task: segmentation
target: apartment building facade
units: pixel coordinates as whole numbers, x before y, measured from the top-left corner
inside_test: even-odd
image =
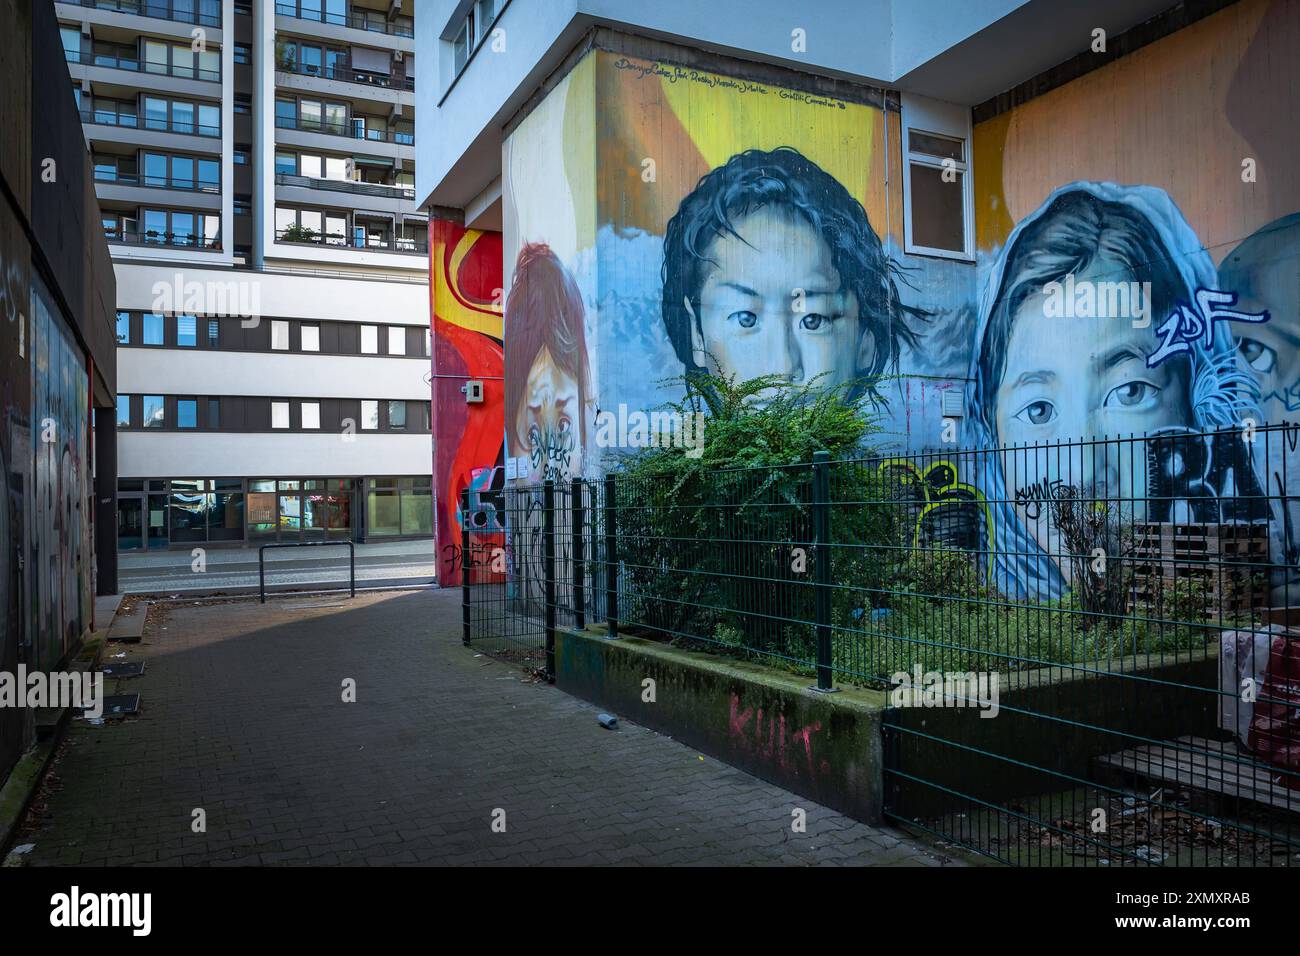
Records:
[[[701,370],[747,378],[763,373],[873,394],[878,445],[909,452],[1214,428],[1294,416],[1294,270],[1300,251],[1300,176],[1290,161],[1300,6],[1295,0],[1152,0],[1063,4],[1046,0],[827,0],[804,9],[762,0],[712,3],[706,17],[690,2],[439,0],[417,34],[419,112],[440,134],[417,145],[417,196],[441,217],[500,242],[501,293],[496,325],[447,309],[448,371],[481,378],[504,369],[497,402],[465,410],[453,391],[435,403],[438,448],[475,446],[477,458],[451,462],[435,476],[439,519],[469,490],[471,532],[500,534],[492,491],[507,482],[600,475],[622,455],[599,421],[620,409],[645,413],[681,397],[680,377]],[[1102,260],[1080,290],[1108,281],[1156,294],[1147,323],[1120,335],[1080,303],[1093,325],[1024,320],[1025,282],[1066,285],[1045,263],[1088,261]],[[941,469],[911,477],[969,526],[969,540],[1022,541],[1019,521],[1042,511],[1041,489],[1015,486],[1014,476],[959,476]],[[1145,466],[1138,478],[1172,499],[1214,499],[1252,471],[1240,447],[1214,447]],[[1273,546],[1289,565],[1298,553],[1286,475],[1266,475],[1260,451],[1257,484],[1282,497]],[[461,518],[439,526],[439,548],[455,544]],[[457,281],[435,254],[434,281]],[[1234,318],[1206,304],[1236,302]],[[1177,265],[1153,275],[1153,261]]]
[[[122,551],[423,536],[431,533],[427,220],[414,203],[414,3],[379,0],[79,0],[54,4],[86,140],[92,151],[101,220],[117,273],[118,546]]]

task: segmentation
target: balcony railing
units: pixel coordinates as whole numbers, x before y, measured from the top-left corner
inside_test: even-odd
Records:
[[[169,232],[110,229],[105,229],[105,237],[108,242],[135,245],[154,245],[168,247],[198,249],[208,251],[218,251],[222,248],[220,238],[208,238],[191,233],[183,234]]]
[[[109,175],[96,170],[94,176],[95,182],[166,189],[213,194],[220,194],[220,183],[179,180],[169,177],[116,173]]]
[[[213,82],[220,82],[220,71],[209,70],[201,68],[196,65],[188,68],[171,64],[166,65],[141,60],[133,53],[122,52],[117,54],[97,53],[64,49],[69,63],[77,63],[90,66],[96,66],[154,75],[194,79]]]
[[[306,16],[301,16],[296,5],[292,4],[276,3],[276,14],[309,22],[321,22],[333,25],[407,38],[413,37],[413,27],[386,21],[381,23],[369,18],[356,14],[337,14],[323,13]]]
[[[340,136],[348,138],[379,142],[390,142],[402,145],[414,145],[414,134],[410,132],[391,131],[382,131],[358,127],[352,124],[332,124],[325,121],[315,122],[305,121],[292,117],[276,116],[276,128],[298,130]]]
[[[139,117],[130,114],[112,113],[105,110],[93,110],[81,109],[80,113],[81,121],[85,123],[114,126],[133,129],[142,129],[212,137],[220,137],[220,128],[191,122],[177,121],[171,119],[145,118],[142,123]]]
[[[415,200],[415,189],[398,185],[378,184],[347,180],[336,180],[281,173],[276,173],[276,185],[294,186],[351,193],[366,196]]]
[[[348,65],[322,66],[285,61],[277,63],[278,70],[299,75],[312,76],[333,80],[402,91],[415,91],[415,80],[413,76],[397,77],[358,70]]]
[[[191,2],[171,2],[167,0],[57,0],[70,5],[105,10],[199,25],[221,27],[220,0],[201,0],[197,3]]]
[[[409,254],[428,254],[427,237],[390,237],[380,238],[371,236],[350,238],[346,236],[335,234],[321,235],[309,229],[291,228],[277,230],[275,234],[277,242],[296,244],[320,245],[369,251],[385,251]]]

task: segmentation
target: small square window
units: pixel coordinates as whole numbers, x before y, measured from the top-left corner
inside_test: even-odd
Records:
[[[144,395],[142,399],[142,426],[146,428],[162,428],[165,424],[165,408],[163,396],[158,395]]]
[[[361,400],[361,417],[360,428],[363,430],[377,430],[379,427],[379,402],[376,400]]]
[[[301,427],[304,429],[320,429],[320,406],[319,402],[308,402],[304,401],[301,405]]]
[[[149,313],[143,316],[143,344],[162,346],[164,341],[164,319],[162,315]]]
[[[319,325],[311,324],[303,324],[301,327],[301,350],[305,352],[320,352],[320,329]]]
[[[360,331],[361,354],[378,354],[378,327],[373,325],[362,325]]]
[[[177,399],[177,427],[181,429],[193,429],[197,427],[197,399]]]
[[[393,355],[405,355],[405,340],[406,336],[404,327],[388,327],[388,354]]]
[[[288,350],[289,346],[289,325],[288,321],[278,320],[273,320],[271,324],[272,337],[271,346],[273,350]]]
[[[193,316],[180,315],[176,317],[177,327],[177,345],[181,347],[197,347],[197,319]]]
[[[274,429],[287,429],[290,427],[289,422],[289,403],[284,401],[273,401],[271,404],[271,427]]]

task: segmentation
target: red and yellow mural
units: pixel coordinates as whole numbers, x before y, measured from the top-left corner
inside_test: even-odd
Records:
[[[488,555],[503,543],[504,515],[497,505],[504,482],[503,419],[502,243],[500,233],[468,229],[450,221],[434,220],[430,223],[432,353],[432,406],[434,410],[434,487],[438,578],[441,586],[458,586],[463,563],[461,502],[464,491],[470,491],[471,555]],[[482,382],[483,402],[467,402],[464,388],[469,381]]]

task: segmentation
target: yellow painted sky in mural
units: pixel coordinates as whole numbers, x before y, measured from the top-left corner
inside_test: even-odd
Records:
[[[603,217],[661,234],[679,199],[689,193],[701,176],[743,150],[792,146],[837,179],[863,205],[878,233],[886,228],[884,158],[882,148],[883,113],[879,108],[660,62],[636,59],[602,51],[598,68],[599,127],[602,178],[606,180],[601,205]],[[654,161],[655,189],[645,184],[646,158]]]

